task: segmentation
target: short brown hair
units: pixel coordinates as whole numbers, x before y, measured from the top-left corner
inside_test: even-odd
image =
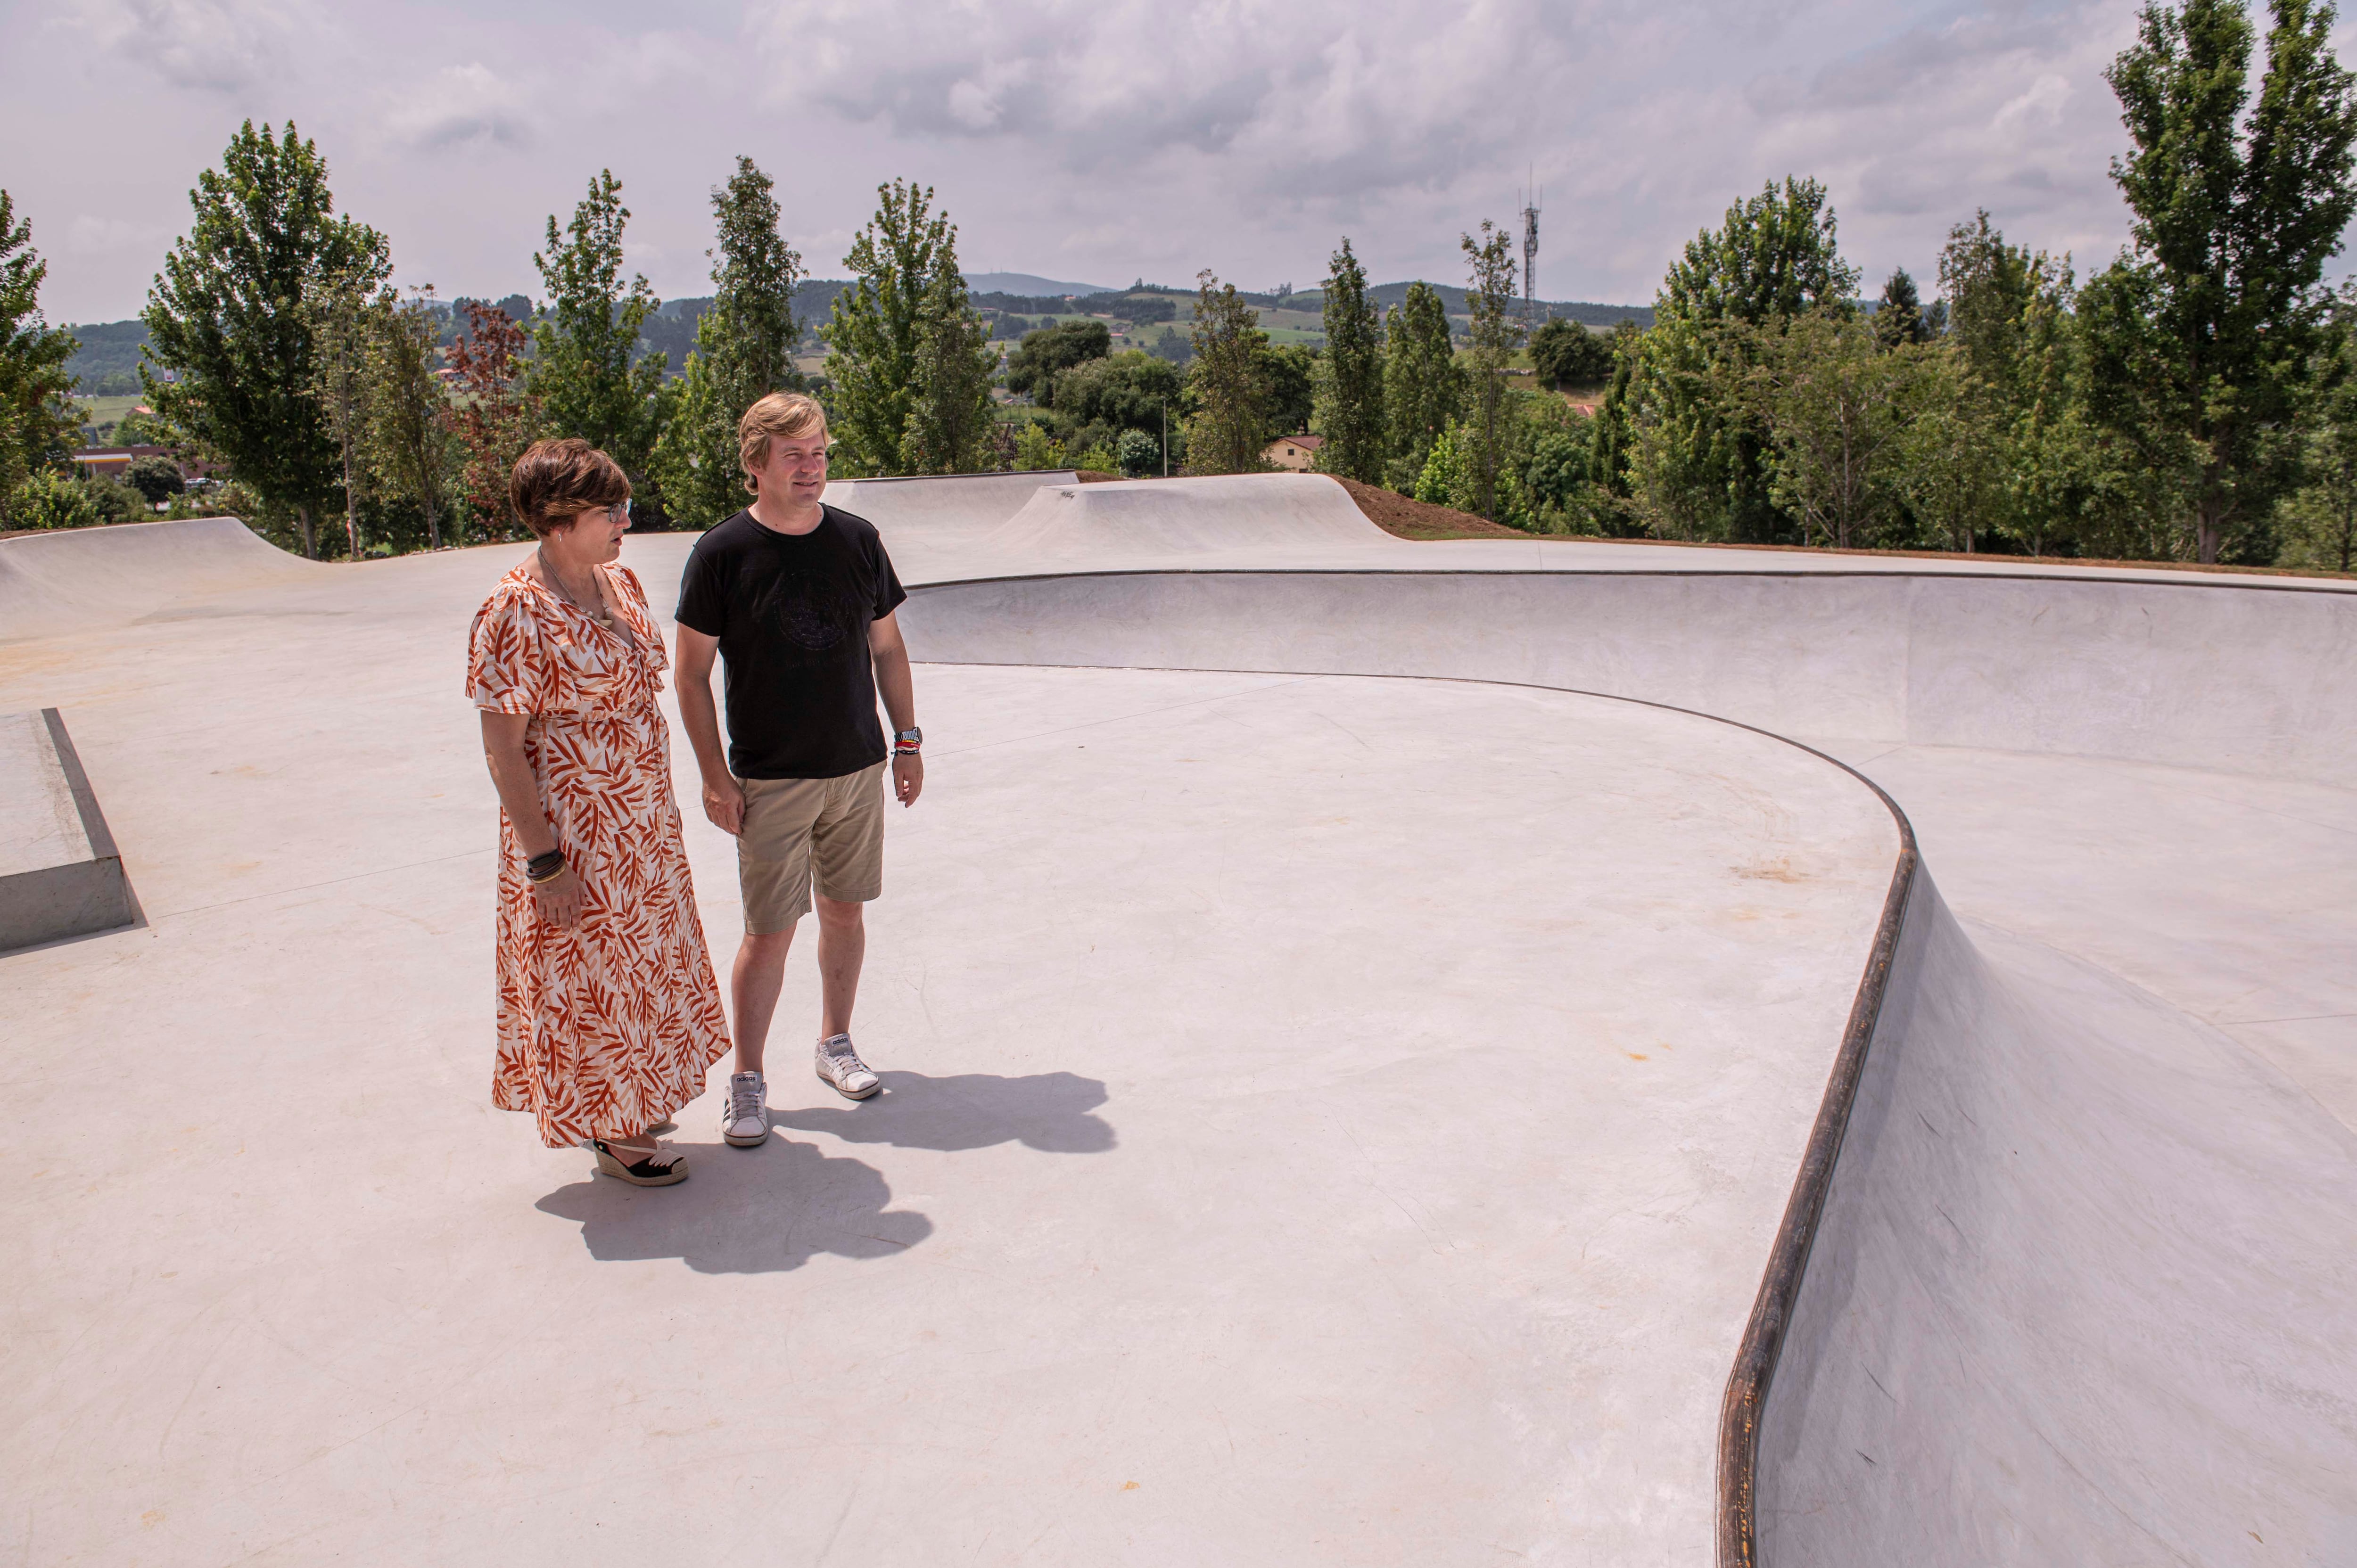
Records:
[[[739,420],[740,466],[746,473],[746,489],[759,493],[752,476],[768,463],[770,440],[773,437],[796,437],[827,426],[824,410],[815,400],[804,394],[793,392],[771,392],[755,402]]]
[[[629,500],[633,490],[625,472],[611,457],[581,438],[535,441],[518,460],[511,472],[509,497],[516,515],[537,537],[545,538],[556,525],[588,510]]]

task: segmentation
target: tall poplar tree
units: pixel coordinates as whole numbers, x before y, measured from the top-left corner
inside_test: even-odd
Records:
[[[1381,314],[1368,298],[1366,276],[1346,236],[1332,258],[1323,294],[1323,323],[1327,341],[1316,420],[1326,442],[1317,454],[1320,469],[1368,484],[1381,484],[1386,457]]]
[[[644,475],[660,430],[660,401],[667,360],[659,354],[635,359],[642,323],[661,304],[641,274],[622,285],[623,235],[630,212],[620,204],[621,183],[602,169],[562,231],[554,214],[547,219],[544,251],[533,258],[549,295],[544,317],[533,331],[534,353],[526,379],[555,435],[581,437],[604,451],[632,475]]]
[[[371,416],[372,385],[369,364],[371,343],[393,303],[389,288],[380,296],[375,282],[390,268],[364,263],[318,279],[305,306],[311,326],[317,362],[310,394],[318,405],[337,449],[347,532],[347,558],[357,561],[361,554],[359,521],[360,477],[365,470],[365,439]]]
[[[745,505],[745,499],[736,424],[749,405],[770,392],[799,388],[803,382],[791,358],[800,331],[791,306],[802,259],[785,241],[772,180],[748,158],[739,156],[736,175],[710,194],[717,230],[711,273],[716,297],[696,321],[695,340],[678,387],[678,403],[661,437],[653,466],[668,510],[682,521],[706,527]]]
[[[2357,207],[2352,175],[2357,113],[2351,77],[2330,50],[2334,8],[2310,0],[2272,0],[2265,70],[2255,103],[2247,81],[2254,27],[2242,0],[2188,0],[2180,6],[2146,5],[2136,41],[2107,72],[2135,150],[2111,168],[2133,214],[2130,248],[2080,294],[2081,316],[2088,329],[2093,409],[2164,482],[2154,499],[2183,509],[2199,561],[2215,562],[2233,531],[2263,528],[2276,500],[2298,475],[2297,427],[2327,300],[2319,282]]]
[[[1195,358],[1189,368],[1189,382],[1198,409],[1188,424],[1189,471],[1208,474],[1256,472],[1264,469],[1268,418],[1267,392],[1263,383],[1260,362],[1268,337],[1257,325],[1257,312],[1243,302],[1232,284],[1222,285],[1208,268],[1198,274],[1199,289],[1191,334]]]
[[[456,442],[447,422],[450,399],[437,373],[437,322],[431,307],[433,290],[419,288],[408,306],[386,305],[367,350],[371,407],[367,446],[368,469],[384,494],[418,507],[431,549],[442,548],[441,516],[456,462]]]
[[[1464,376],[1454,360],[1454,346],[1443,301],[1429,285],[1420,282],[1410,285],[1403,304],[1388,315],[1384,390],[1391,462],[1386,474],[1392,489],[1413,495],[1434,446],[1462,409]]]
[[[167,257],[142,315],[151,338],[141,373],[148,400],[161,417],[229,466],[231,475],[267,503],[293,512],[305,554],[317,556],[316,510],[338,489],[339,453],[312,390],[319,370],[307,301],[324,278],[350,274],[385,255],[384,242],[364,224],[335,217],[326,163],[290,121],[280,136],[248,121],[230,141],[218,170],[205,170],[190,196],[195,222]]]
[[[1523,321],[1515,307],[1516,266],[1511,234],[1485,220],[1480,226],[1480,240],[1463,234],[1460,242],[1469,267],[1468,303],[1471,317],[1469,371],[1472,381],[1470,404],[1462,444],[1475,510],[1494,521],[1501,512],[1499,482],[1508,440],[1505,371],[1523,334]]]
[[[911,474],[953,474],[996,467],[990,387],[997,356],[988,348],[989,333],[974,309],[955,257],[953,226],[935,256],[932,274],[922,300],[912,372],[914,393],[900,443],[900,469]]]
[[[849,473],[888,474],[901,471],[903,442],[919,393],[918,365],[928,296],[944,250],[953,258],[953,231],[945,216],[932,211],[933,191],[898,179],[877,188],[878,209],[856,238],[844,263],[854,274],[853,284],[834,297],[831,320],[823,330],[830,349],[827,360],[831,424]]]

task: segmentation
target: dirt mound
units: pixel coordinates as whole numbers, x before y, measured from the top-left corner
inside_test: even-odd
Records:
[[[1534,535],[1445,506],[1423,502],[1380,487],[1334,476],[1371,521],[1395,537],[1418,542],[1446,540],[1495,538],[1531,540]]]

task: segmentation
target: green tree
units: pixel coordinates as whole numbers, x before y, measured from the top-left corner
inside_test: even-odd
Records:
[[[2313,383],[2321,389],[2308,433],[2302,485],[2279,504],[2280,564],[2350,573],[2357,560],[2357,332],[2352,332],[2348,295],[2344,294],[2330,322]]]
[[[441,518],[455,467],[457,446],[449,427],[450,400],[436,370],[438,332],[430,287],[416,290],[409,306],[397,308],[390,300],[378,314],[367,350],[367,372],[371,392],[371,414],[366,441],[367,467],[381,494],[417,508],[425,527],[429,548],[442,548]]]
[[[174,496],[185,493],[186,483],[178,464],[167,456],[145,456],[135,459],[126,465],[123,481],[138,492],[144,500],[151,506],[161,506]]]
[[[1199,289],[1191,334],[1194,355],[1189,380],[1197,407],[1187,429],[1189,471],[1211,474],[1258,472],[1266,467],[1263,455],[1268,437],[1268,406],[1262,377],[1267,334],[1258,327],[1258,313],[1243,301],[1232,284],[1222,285],[1209,269],[1198,274]]]
[[[544,316],[533,330],[534,355],[526,374],[527,386],[543,407],[553,434],[585,439],[614,458],[629,474],[644,477],[662,424],[665,355],[637,356],[641,325],[661,305],[644,277],[634,274],[627,286],[621,282],[624,231],[631,213],[620,204],[621,185],[608,169],[599,171],[563,231],[553,214],[547,219],[544,246],[533,259],[549,295]]]
[[[1503,377],[1523,334],[1522,321],[1515,308],[1516,265],[1512,235],[1484,220],[1478,242],[1471,234],[1460,236],[1469,272],[1467,297],[1471,318],[1469,371],[1473,384],[1462,449],[1472,489],[1472,510],[1495,521],[1500,516],[1499,476],[1505,464],[1509,434],[1504,417],[1507,386]]]
[[[917,474],[950,474],[979,471],[993,465],[993,421],[991,384],[997,357],[989,346],[989,331],[971,306],[969,293],[958,267],[952,226],[935,252],[932,273],[921,300],[910,405],[899,453],[901,471]]]
[[[2254,103],[2247,84],[2253,27],[2241,0],[2189,0],[2179,8],[2147,5],[2136,39],[2107,72],[2135,150],[2111,170],[2132,211],[2131,249],[2081,293],[2096,413],[2161,481],[2157,498],[2183,508],[2199,561],[2217,561],[2232,532],[2264,529],[2298,468],[2297,424],[2327,299],[2318,284],[2357,207],[2351,177],[2357,114],[2351,80],[2329,48],[2334,9],[2308,0],[2273,0],[2265,71]],[[2250,551],[2272,558],[2271,542]]]
[[[1088,362],[1106,358],[1112,349],[1110,327],[1101,321],[1088,319],[1063,322],[1026,333],[1007,360],[1005,384],[1012,394],[1029,397],[1041,408],[1056,408],[1056,383],[1062,373]]]
[[[1611,337],[1612,371],[1590,428],[1590,446],[1587,468],[1592,524],[1607,536],[1628,537],[1643,534],[1645,528],[1634,506],[1630,472],[1633,437],[1632,403],[1635,369],[1642,354],[1643,331],[1626,320],[1617,326]]]
[[[338,488],[339,454],[313,392],[319,360],[306,303],[322,281],[382,263],[385,242],[364,224],[335,217],[326,163],[290,122],[280,137],[247,121],[231,140],[218,170],[205,170],[190,196],[195,222],[167,256],[143,314],[150,342],[141,374],[150,405],[199,449],[220,458],[266,509],[294,516],[304,554],[317,557],[316,510]]]
[[[1974,376],[1965,357],[1953,343],[1943,342],[1921,348],[1890,342],[1882,330],[1878,311],[1875,335],[1888,346],[1905,349],[1918,356],[1913,378],[1905,390],[1896,465],[1896,489],[1921,526],[1948,549],[1973,553],[1977,533],[2005,510],[2006,431],[1996,416],[1997,408]]]
[[[30,223],[16,219],[9,193],[0,189],[0,521],[14,516],[16,489],[35,471],[63,460],[81,422],[70,398],[75,381],[64,368],[79,345],[70,335],[48,326],[38,299],[48,264],[30,246]]]
[[[1306,433],[1314,414],[1321,357],[1316,349],[1304,345],[1279,345],[1263,342],[1255,355],[1256,373],[1262,389],[1265,424],[1263,442],[1283,434]]]
[[[1385,397],[1391,460],[1387,474],[1391,486],[1403,493],[1415,492],[1434,444],[1463,409],[1464,374],[1456,363],[1450,328],[1440,295],[1429,285],[1419,281],[1411,285],[1401,306],[1388,313],[1385,365]]]
[[[717,249],[706,252],[716,293],[695,324],[695,348],[687,355],[673,412],[658,441],[652,468],[668,512],[689,524],[708,527],[746,503],[736,425],[746,409],[770,392],[799,388],[803,381],[791,357],[800,331],[792,311],[792,296],[801,276],[802,257],[784,240],[773,181],[748,158],[739,156],[736,174],[712,195]]]
[[[1016,441],[1016,468],[1025,471],[1054,471],[1068,467],[1065,446],[1054,438],[1045,426],[1036,422],[1027,422],[1018,433]]]
[[[1121,431],[1146,434],[1159,442],[1173,410],[1183,415],[1185,402],[1183,381],[1178,370],[1168,361],[1136,349],[1084,361],[1056,376],[1054,419],[1068,444],[1078,449],[1103,440],[1117,447]]]
[[[37,530],[64,530],[96,525],[104,521],[91,489],[75,477],[51,469],[36,469],[21,481],[10,495],[9,524],[12,529]]]
[[[1161,472],[1162,456],[1160,443],[1152,435],[1135,429],[1122,432],[1114,449],[1118,467],[1125,478],[1138,478],[1154,476]]]
[[[1771,438],[1770,477],[1773,502],[1801,521],[1803,542],[1822,542],[1841,549],[1888,542],[1881,535],[1896,499],[1895,468],[1915,360],[1911,354],[1888,351],[1868,323],[1841,303],[1829,303],[1791,319],[1781,332],[1772,327],[1743,328],[1757,338],[1747,380],[1749,399]]]
[[[1549,317],[1530,337],[1529,350],[1537,380],[1551,386],[1597,387],[1607,383],[1614,371],[1613,343],[1609,336],[1594,332],[1578,323],[1561,317]]]
[[[380,295],[377,281],[391,268],[379,255],[327,275],[316,281],[304,303],[316,352],[311,394],[319,408],[337,452],[347,528],[348,558],[356,561],[361,556],[359,519],[360,477],[365,467],[364,446],[371,414],[371,349],[393,301],[389,288]]]
[[[1885,285],[1873,318],[1876,337],[1887,347],[1924,343],[1931,335],[1915,281],[1903,267],[1894,269]]]
[[[888,474],[899,471],[904,437],[919,392],[918,362],[929,295],[937,275],[940,252],[953,251],[953,231],[944,216],[932,212],[933,191],[897,180],[877,187],[878,209],[855,240],[844,264],[855,274],[853,284],[836,294],[825,336],[833,429],[849,473]]]
[[[1381,312],[1368,299],[1366,275],[1346,236],[1332,258],[1323,289],[1323,324],[1327,343],[1314,422],[1326,439],[1318,455],[1318,468],[1368,484],[1382,483],[1386,456]]]
[[[1791,177],[1728,208],[1719,230],[1699,233],[1664,279],[1631,389],[1632,436],[1630,467],[1633,506],[1653,529],[1673,537],[1773,542],[1795,536],[1795,521],[1774,500],[1769,477],[1769,438],[1753,401],[1728,395],[1752,368],[1748,356],[1803,312],[1854,298],[1859,276],[1838,254],[1835,218],[1818,181]]]
[[[1433,442],[1413,491],[1414,499],[1470,511],[1472,499],[1472,482],[1463,455],[1462,427],[1452,419]]]

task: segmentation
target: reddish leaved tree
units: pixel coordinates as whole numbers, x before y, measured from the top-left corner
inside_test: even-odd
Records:
[[[447,351],[456,394],[445,420],[467,454],[462,480],[468,502],[489,539],[520,537],[523,528],[509,502],[509,478],[515,462],[544,429],[539,401],[525,391],[523,350],[529,339],[523,328],[497,307],[478,302],[468,304],[468,328]]]

